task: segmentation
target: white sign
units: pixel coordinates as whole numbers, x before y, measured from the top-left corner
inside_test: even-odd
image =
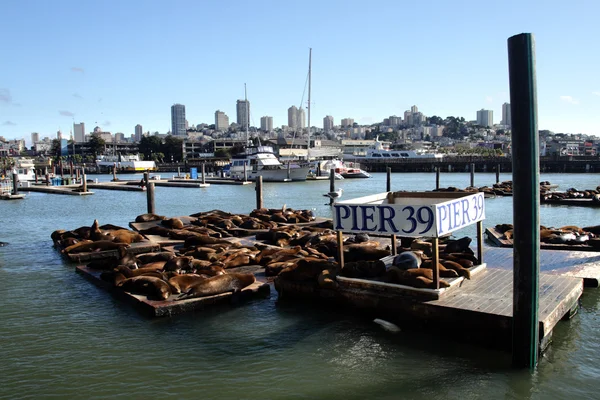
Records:
[[[483,192],[451,199],[430,199],[433,204],[406,204],[412,200],[416,203],[423,203],[424,198],[417,200],[409,198],[396,199],[396,204],[388,204],[381,202],[377,204],[355,204],[350,201],[335,204],[333,216],[334,229],[346,232],[356,233],[360,232],[386,235],[391,234],[414,237],[418,236],[433,237],[438,237],[485,219],[485,206]]]

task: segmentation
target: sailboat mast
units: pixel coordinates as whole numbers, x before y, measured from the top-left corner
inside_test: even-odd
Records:
[[[311,111],[311,64],[312,52],[312,48],[309,48],[309,60],[308,91],[308,149],[310,149],[310,143],[311,123],[311,117],[310,119]]]
[[[246,145],[248,145],[249,136],[248,132],[249,118],[249,110],[247,98],[247,94],[246,83],[244,84],[245,92],[245,98],[246,118],[246,124],[245,128],[246,138]]]

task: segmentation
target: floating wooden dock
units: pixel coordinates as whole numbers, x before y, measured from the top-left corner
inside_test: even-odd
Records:
[[[442,336],[453,336],[489,346],[510,349],[512,324],[513,280],[513,272],[490,267],[488,262],[488,268],[483,269],[470,280],[463,280],[458,287],[439,299],[424,300],[400,287],[404,285],[364,283],[338,277],[338,289],[324,289],[313,283],[287,281],[276,278],[274,282],[282,300],[291,298],[332,302],[362,310],[372,316],[382,318],[404,326],[427,327],[429,332],[433,330]],[[576,310],[579,298],[583,291],[582,279],[546,274],[540,274],[539,324],[541,349],[548,344],[552,334],[552,329],[560,319]]]
[[[117,297],[121,298],[131,304],[137,309],[144,314],[151,317],[161,317],[202,310],[221,304],[231,304],[249,300],[255,298],[265,298],[270,296],[270,286],[266,281],[264,274],[264,268],[256,266],[253,271],[257,281],[235,294],[229,293],[224,293],[216,295],[182,300],[176,300],[176,295],[172,295],[169,299],[161,301],[153,300],[149,300],[147,296],[130,293],[115,287],[100,278],[100,271],[90,269],[85,266],[77,266],[75,270],[88,280],[98,286],[107,290]],[[232,268],[227,272],[248,272],[253,269],[247,267],[243,267],[240,269]]]
[[[542,249],[540,252],[540,272],[547,274],[583,279],[585,287],[600,287],[600,253],[589,251],[572,251]],[[484,247],[484,259],[488,266],[512,271],[513,265],[513,248],[503,247]]]
[[[585,243],[579,244],[556,244],[540,242],[540,248],[546,250],[578,251],[596,252],[600,252],[600,248],[591,246]],[[496,246],[513,248],[513,240],[505,238],[504,234],[502,233],[494,227],[486,228],[485,232],[489,241]]]
[[[542,197],[540,200],[540,204],[545,205],[555,205],[566,206],[589,207],[600,207],[600,202],[596,201],[591,198],[576,198],[554,199],[548,199],[546,200]]]
[[[85,262],[93,260],[112,258],[120,258],[118,249],[110,250],[88,252],[65,254],[70,261],[77,262]],[[147,240],[140,242],[130,244],[126,249],[127,253],[132,254],[139,254],[149,252],[160,251],[160,244]]]
[[[19,191],[35,192],[44,193],[65,195],[82,196],[91,195],[94,193],[90,191],[84,192],[78,190],[81,190],[81,185],[68,185],[54,186],[36,185],[32,185],[28,187],[20,187]],[[92,184],[88,184],[88,189],[90,188],[89,185]]]
[[[119,181],[115,182],[91,183],[87,184],[88,189],[112,190],[129,191],[136,191],[140,192],[145,191],[144,187],[139,186],[139,184],[133,185],[128,181]]]
[[[25,195],[23,194],[15,194],[17,195],[10,193],[1,193],[0,196],[0,200],[20,200],[25,198]]]

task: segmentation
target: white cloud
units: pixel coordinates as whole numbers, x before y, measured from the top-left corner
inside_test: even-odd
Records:
[[[597,95],[595,96],[600,96],[600,91],[593,91],[592,94]]]
[[[1,125],[6,126],[14,126],[17,124],[11,121],[6,121]]]
[[[63,116],[72,117],[74,117],[74,113],[73,113],[69,111],[59,111],[59,114]]]
[[[560,99],[565,102],[572,104],[579,104],[579,100],[575,99],[571,96],[569,96],[563,95],[565,96],[560,96]]]

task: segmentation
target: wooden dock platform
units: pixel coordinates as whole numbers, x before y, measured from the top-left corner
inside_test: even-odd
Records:
[[[25,198],[25,195],[23,194],[15,194],[17,195],[10,193],[1,193],[0,196],[0,200],[20,200]]]
[[[591,246],[587,243],[575,244],[556,244],[540,242],[540,248],[546,250],[576,251],[596,252],[600,252],[600,248]],[[504,234],[499,231],[494,227],[486,228],[485,232],[490,243],[499,247],[513,247],[513,240],[505,238]]]
[[[413,293],[408,294],[400,288],[396,291],[389,287],[402,285],[387,285],[386,290],[378,290],[371,285],[358,285],[354,282],[338,278],[338,289],[324,289],[313,283],[287,281],[277,278],[273,281],[281,299],[294,299],[327,301],[358,309],[374,317],[382,318],[406,327],[420,327],[443,336],[451,336],[492,347],[510,349],[511,343],[513,289],[513,272],[491,267],[486,268],[469,280],[463,280],[458,287],[439,299],[424,300],[415,297]],[[583,291],[582,279],[540,273],[540,293],[539,310],[540,344],[542,349],[548,344],[554,327],[559,320],[577,308],[579,298]]]
[[[104,251],[100,251],[66,254],[66,256],[70,261],[77,262],[85,262],[98,259],[119,258],[119,254],[118,250],[106,250]],[[160,244],[147,240],[141,242],[133,243],[126,248],[127,253],[136,254],[158,251],[160,250]]]
[[[596,201],[591,198],[576,198],[554,199],[548,199],[546,200],[541,197],[540,202],[541,205],[553,205],[566,206],[589,207],[600,207],[600,202]]]
[[[37,185],[33,185],[28,187],[20,187],[19,191],[35,192],[44,193],[65,195],[82,196],[90,195],[95,194],[88,190],[87,192],[77,191],[75,190],[81,189],[81,185],[69,185],[53,186]],[[88,184],[88,189],[90,188]]]
[[[140,192],[145,191],[144,187],[139,186],[139,184],[133,185],[129,183],[131,182],[125,181],[119,181],[115,182],[90,183],[87,184],[88,189],[112,190],[129,191],[136,191]]]
[[[145,315],[152,317],[161,317],[174,315],[189,312],[193,312],[198,311],[222,304],[233,304],[255,298],[265,298],[270,296],[270,286],[266,281],[264,274],[264,269],[254,272],[257,279],[253,284],[243,289],[238,293],[234,295],[231,293],[224,293],[216,295],[182,300],[175,300],[174,294],[168,299],[163,301],[149,300],[146,296],[130,293],[114,287],[111,284],[100,279],[100,271],[90,269],[85,266],[77,266],[75,270],[88,280],[97,286],[106,289],[114,295],[128,302]],[[249,272],[249,268],[245,268],[244,271],[236,271],[236,269],[231,269],[232,272]]]

